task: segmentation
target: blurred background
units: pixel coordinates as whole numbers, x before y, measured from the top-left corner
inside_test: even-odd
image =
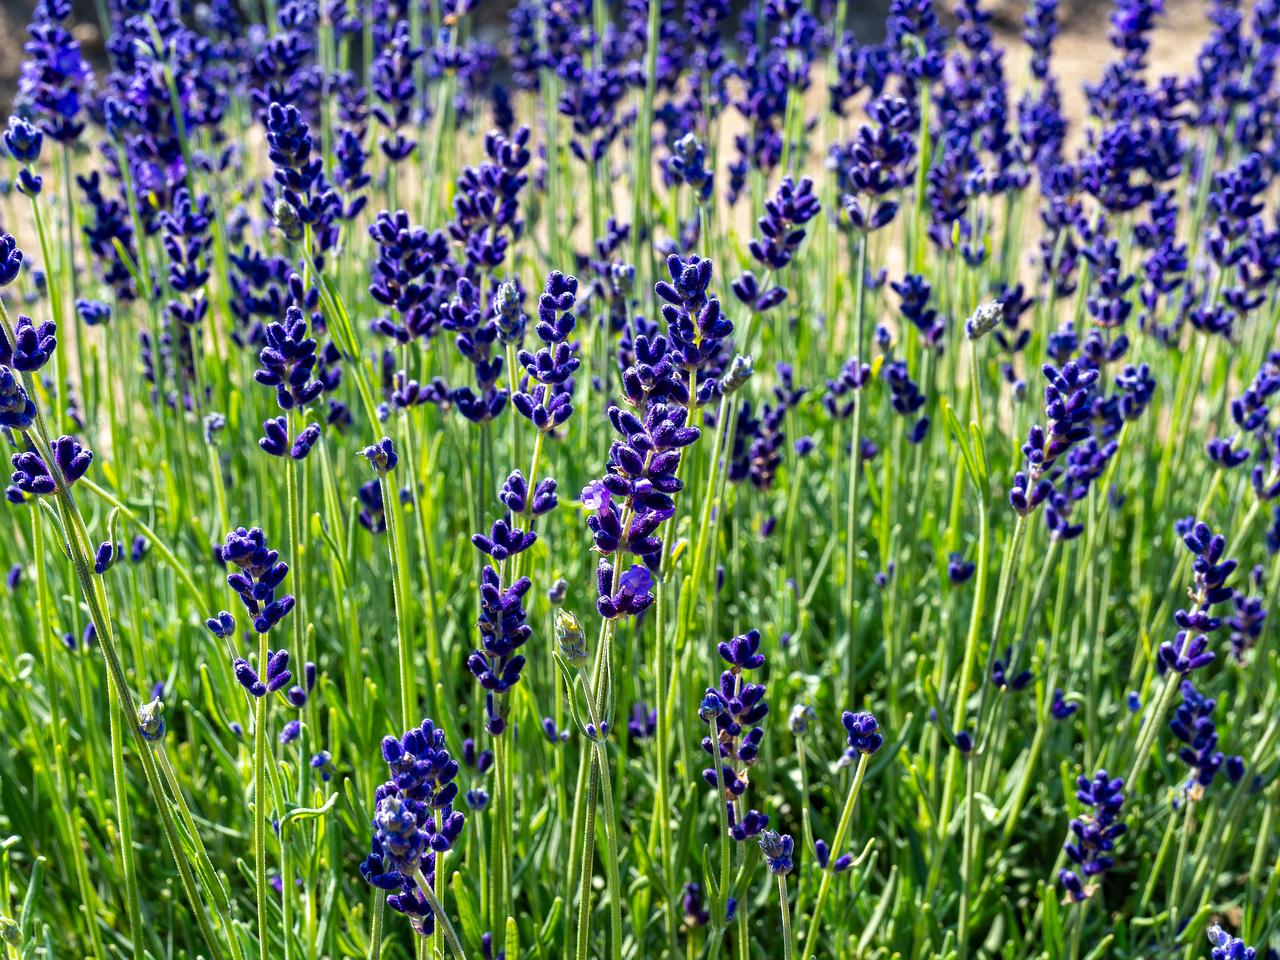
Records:
[[[1105,0],[1063,0],[1060,8],[1061,31],[1055,45],[1054,64],[1062,82],[1068,116],[1076,120],[1084,114],[1079,82],[1097,76],[1112,50],[1105,41],[1111,4]],[[1157,23],[1150,65],[1156,74],[1187,73],[1193,66],[1197,50],[1208,31],[1203,0],[1165,0],[1165,16]],[[24,56],[26,29],[37,0],[0,0],[0,107],[9,110]],[[99,69],[106,69],[103,37],[93,0],[76,0],[72,21],[74,34],[81,42],[85,56]],[[1021,68],[1022,58],[1018,36],[1024,4],[1018,0],[992,0],[984,6],[992,10],[999,41],[1008,47],[1009,66]],[[882,40],[888,0],[851,0],[849,25],[863,42]],[[505,51],[506,15],[511,3],[501,0],[478,0],[473,17],[482,37]],[[950,20],[948,0],[934,0],[944,21]],[[1020,75],[1011,69],[1009,77],[1014,80]]]

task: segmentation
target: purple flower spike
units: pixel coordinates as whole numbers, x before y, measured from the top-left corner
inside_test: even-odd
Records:
[[[244,658],[238,658],[234,663],[234,672],[237,680],[254,698],[260,698],[266,695],[267,691],[266,685],[259,680],[258,674]]]
[[[93,453],[82,446],[73,436],[61,436],[54,440],[51,445],[55,460],[66,483],[70,485],[84,476],[93,458]]]
[[[1076,800],[1095,811],[1088,819],[1073,819],[1070,824],[1070,835],[1062,850],[1077,868],[1060,870],[1058,876],[1066,894],[1064,902],[1080,902],[1089,898],[1098,885],[1084,885],[1089,879],[1099,878],[1114,866],[1114,859],[1110,854],[1115,848],[1115,841],[1126,832],[1127,826],[1119,817],[1125,800],[1123,793],[1124,782],[1121,778],[1110,779],[1105,770],[1099,770],[1092,781],[1083,775],[1077,779]]]
[[[15,330],[15,343],[11,345],[7,343],[7,339],[0,332],[0,360],[18,371],[33,372],[43,367],[52,356],[56,349],[57,343],[56,335],[57,331],[56,323],[47,320],[37,328],[28,316],[19,316]]]
[[[870,712],[855,713],[847,711],[842,714],[841,720],[847,732],[848,745],[852,750],[864,755],[875,754],[883,744],[883,737],[879,732],[879,723]]]
[[[56,490],[56,483],[44,462],[37,453],[29,451],[12,455],[11,462],[15,470],[11,476],[11,482],[22,493],[34,495],[50,495]]]
[[[754,670],[764,665],[765,657],[757,652],[760,644],[761,636],[758,630],[752,629],[745,634],[734,638],[730,641],[718,643],[718,653],[730,666],[731,672],[736,675],[745,670]]]
[[[390,438],[384,437],[376,444],[365,448],[360,452],[371,464],[380,476],[384,476],[396,467],[398,460],[393,443]]]

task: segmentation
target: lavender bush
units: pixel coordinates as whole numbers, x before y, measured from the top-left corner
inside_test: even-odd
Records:
[[[0,540],[1,601],[0,948],[10,957],[402,958],[1083,960],[1273,956],[1278,930],[1280,667],[1272,613],[1280,596],[1280,387],[1279,6],[1217,0],[1192,74],[1160,77],[1147,65],[1159,0],[1115,0],[1107,63],[1085,88],[1087,116],[1068,118],[1053,56],[1058,0],[1029,0],[1014,68],[981,1],[893,0],[882,41],[853,34],[846,0],[751,0],[738,15],[720,0],[517,0],[501,48],[481,39],[471,2],[103,0],[107,61],[95,69],[81,53],[70,3],[42,0],[33,17],[0,171],[0,424],[13,464]]]

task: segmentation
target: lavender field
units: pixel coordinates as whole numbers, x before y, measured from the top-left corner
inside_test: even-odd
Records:
[[[472,0],[97,0],[109,63],[85,60],[69,0],[39,0],[0,164],[0,422],[12,462],[0,551],[0,933],[6,958],[512,960],[1273,960],[1280,944],[1280,656],[1272,612],[1280,598],[1280,213],[1280,4],[1213,2],[1192,70],[1166,76],[1150,56],[1160,0],[1117,0],[1082,102],[1055,65],[1058,0],[1030,0],[1007,59],[982,0],[893,0],[882,41],[854,36],[849,1],[518,0],[500,45],[485,41]]]

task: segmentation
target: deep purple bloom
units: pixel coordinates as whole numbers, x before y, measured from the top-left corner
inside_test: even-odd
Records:
[[[736,675],[745,670],[754,670],[764,665],[765,657],[757,652],[759,647],[761,636],[758,630],[752,629],[745,634],[734,638],[730,641],[718,643],[719,654],[730,666],[730,671]]]
[[[1105,770],[1099,770],[1092,781],[1083,775],[1078,778],[1077,799],[1084,805],[1094,809],[1094,814],[1088,820],[1074,819],[1070,822],[1071,836],[1062,848],[1077,868],[1059,870],[1058,878],[1070,902],[1080,902],[1088,898],[1096,889],[1096,885],[1084,886],[1092,878],[1099,877],[1114,866],[1114,859],[1110,854],[1115,848],[1115,841],[1126,832],[1127,826],[1119,817],[1125,798],[1121,791],[1124,785],[1122,778],[1110,779]]]
[[[1213,699],[1204,697],[1188,679],[1181,683],[1182,700],[1169,723],[1170,729],[1182,744],[1178,751],[1180,759],[1192,769],[1192,775],[1186,786],[1188,790],[1202,789],[1209,786],[1226,759],[1223,753],[1216,750],[1218,739],[1215,722],[1211,719],[1217,702]]]
[[[290,595],[277,599],[274,594],[288,572],[288,565],[280,560],[277,551],[266,549],[263,531],[256,527],[249,530],[239,528],[228,533],[220,552],[220,559],[238,568],[227,576],[228,584],[237,592],[249,613],[254,619],[254,628],[259,633],[266,633],[291,611],[295,603],[294,598]]]
[[[868,755],[877,752],[883,744],[883,737],[879,732],[878,720],[869,712],[854,713],[847,711],[842,714],[841,720],[846,730],[850,757],[855,752],[862,755]]]
[[[965,562],[961,553],[953,552],[949,556],[947,566],[947,575],[950,582],[954,585],[960,585],[968,581],[973,575],[976,569],[976,565],[973,561]]]
[[[777,876],[783,876],[791,872],[792,868],[793,840],[789,835],[781,835],[771,830],[766,830],[761,834],[758,842],[770,872]]]
[[[380,477],[384,476],[396,467],[398,460],[398,456],[395,451],[393,443],[389,438],[383,437],[378,443],[365,448],[361,451],[361,455],[365,457],[378,473]]]
[[[1069,719],[1079,708],[1079,703],[1069,703],[1064,700],[1062,688],[1055,688],[1050,706],[1050,715],[1054,720],[1061,721]]]

